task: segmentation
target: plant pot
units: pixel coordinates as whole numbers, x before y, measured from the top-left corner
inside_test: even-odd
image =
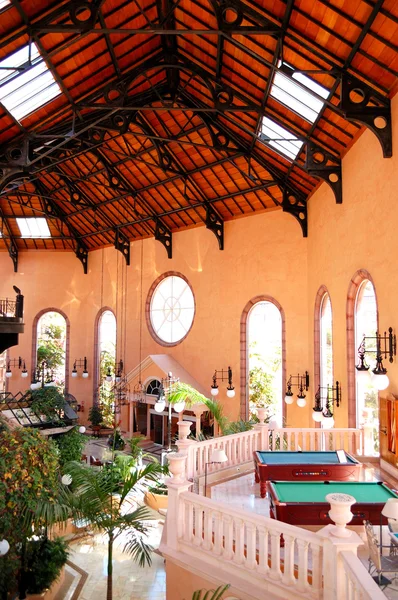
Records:
[[[177,452],[172,452],[167,454],[167,458],[169,465],[169,469],[172,476],[173,482],[180,483],[184,482],[185,478],[185,472],[186,454],[181,453]]]
[[[350,495],[342,493],[333,493],[326,495],[326,501],[330,504],[331,508],[329,511],[329,518],[336,524],[330,532],[337,537],[348,537],[351,535],[351,531],[346,529],[346,525],[352,520],[353,514],[351,511],[351,506],[357,501],[354,497]]]
[[[157,494],[153,492],[145,492],[144,501],[146,505],[154,510],[159,511],[159,509],[167,509],[168,505],[168,495],[162,494]]]
[[[260,423],[264,423],[265,419],[267,415],[267,409],[262,407],[260,408],[261,407],[257,408],[257,415],[259,419]]]
[[[188,421],[178,421],[177,426],[178,424],[178,429],[179,441],[185,441],[190,433],[191,425],[192,427],[192,422]]]
[[[57,580],[53,582],[52,586],[47,590],[39,594],[26,594],[26,598],[30,600],[54,600],[63,584],[65,576],[65,568],[63,567]]]

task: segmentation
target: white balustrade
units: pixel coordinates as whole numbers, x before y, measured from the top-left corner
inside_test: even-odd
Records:
[[[240,572],[256,574],[261,578],[265,575],[274,582],[295,590],[298,597],[310,596],[316,598],[321,597],[321,583],[322,539],[315,533],[265,517],[230,508],[227,504],[217,502],[190,492],[182,492],[178,497],[178,514],[182,521],[182,525],[179,529],[177,547],[186,555],[198,557],[200,553],[228,565],[232,564]]]
[[[187,453],[187,478],[192,480],[205,474],[205,463],[211,463],[212,452],[216,449],[224,450],[228,458],[228,462],[217,464],[208,464],[208,473],[249,462],[253,459],[253,452],[257,450],[290,451],[315,451],[345,449],[349,454],[364,455],[364,437],[362,429],[344,428],[325,430],[318,428],[288,428],[268,429],[268,425],[260,423],[251,430],[198,442],[189,443],[184,449]]]
[[[374,580],[369,575],[366,568],[357,556],[351,552],[344,551],[340,553],[345,576],[345,598],[348,600],[385,600],[386,597]]]

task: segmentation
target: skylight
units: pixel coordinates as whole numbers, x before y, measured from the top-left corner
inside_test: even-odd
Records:
[[[262,122],[260,137],[261,139],[280,153],[292,160],[296,158],[302,146],[302,141],[300,140],[293,134],[264,115]]]
[[[22,238],[46,238],[51,237],[51,235],[47,222],[46,218],[16,218],[17,224],[19,228]]]
[[[297,73],[292,70],[292,76],[284,75],[281,71],[276,71],[270,93],[270,95],[301,116],[311,123],[314,123],[324,105],[323,101],[312,93],[313,92],[322,98],[326,99],[329,94],[329,90],[320,85],[301,73]],[[294,79],[301,83],[302,85],[297,84]],[[307,92],[302,86],[308,88]]]
[[[11,5],[10,4],[10,0],[0,0],[0,11],[7,6]]]
[[[0,61],[0,101],[16,120],[21,120],[61,93],[60,89],[51,72],[42,58],[36,45],[31,43],[31,66],[29,66],[29,46],[24,47]]]

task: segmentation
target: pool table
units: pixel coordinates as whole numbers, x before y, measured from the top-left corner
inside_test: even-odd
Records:
[[[307,451],[299,452],[277,451],[253,451],[256,483],[260,482],[260,489],[261,497],[265,498],[267,481],[274,480],[282,481],[297,480],[307,480],[318,481],[331,480],[358,481],[360,477],[362,464],[350,455],[346,454],[346,462],[340,463],[336,451]]]
[[[357,503],[352,506],[351,510],[354,516],[349,525],[362,525],[364,520],[368,520],[375,524],[379,524],[381,511],[388,498],[398,498],[398,494],[382,482],[315,482],[273,481],[268,483],[269,489],[271,517],[294,525],[326,525],[332,523],[328,516],[330,504],[325,501],[326,494],[339,492],[356,497]],[[387,525],[387,519],[383,516],[383,523]]]

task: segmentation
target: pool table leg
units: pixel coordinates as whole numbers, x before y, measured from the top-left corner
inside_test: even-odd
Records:
[[[257,472],[255,469],[255,482],[258,483],[259,483],[260,480]]]
[[[267,482],[262,480],[260,482],[260,492],[261,498],[265,498],[266,497],[267,487]]]

